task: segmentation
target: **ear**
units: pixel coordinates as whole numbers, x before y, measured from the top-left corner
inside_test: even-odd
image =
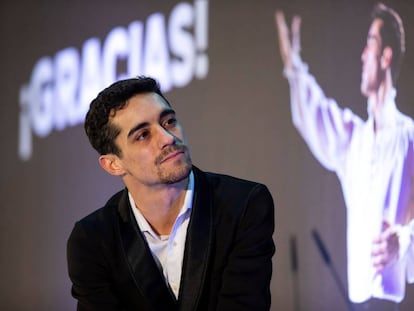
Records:
[[[101,155],[99,158],[99,163],[103,169],[109,173],[110,174],[116,176],[121,176],[125,174],[125,171],[120,160],[117,155],[111,154],[104,154],[106,155]]]
[[[390,68],[392,60],[392,53],[393,55],[392,49],[388,46],[386,46],[383,50],[381,58],[381,68],[384,70],[388,68]]]

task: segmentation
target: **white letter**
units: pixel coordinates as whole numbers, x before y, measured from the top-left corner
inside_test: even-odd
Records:
[[[196,70],[195,74],[198,79],[202,79],[206,77],[209,69],[209,59],[206,53],[206,49],[208,48],[208,0],[195,0],[194,4],[195,8],[196,21],[194,30],[197,50],[199,54],[197,58],[196,65]]]
[[[54,114],[54,122],[56,129],[63,130],[67,124],[72,125],[76,124],[77,118],[77,108],[78,108],[76,92],[77,92],[79,72],[79,57],[78,52],[74,47],[70,47],[57,52],[55,59],[55,91]]]
[[[81,69],[79,91],[79,99],[78,122],[82,123],[89,108],[90,103],[93,99],[99,92],[103,86],[102,81],[101,66],[100,43],[99,38],[91,38],[86,41],[83,45],[82,50],[82,54]]]
[[[53,119],[53,79],[53,69],[51,57],[42,57],[35,65],[32,74],[30,86],[30,115],[34,133],[40,137],[45,137],[51,132],[53,125],[52,121]]]
[[[171,51],[176,58],[171,61],[171,68],[172,80],[177,87],[183,87],[189,83],[193,76],[195,60],[195,50],[193,38],[187,29],[193,26],[194,18],[193,7],[187,3],[180,3],[172,11],[169,22],[169,40]]]
[[[21,85],[20,92],[19,101],[21,109],[19,117],[19,135],[18,150],[18,154],[21,160],[27,160],[31,157],[32,151],[32,137],[30,123],[30,88],[26,85]]]
[[[145,36],[144,57],[145,74],[158,79],[161,87],[164,92],[168,91],[171,87],[171,83],[169,75],[169,54],[166,40],[165,27],[165,20],[163,15],[159,13],[153,13],[147,20]]]
[[[128,35],[126,29],[122,27],[116,27],[109,33],[106,39],[103,49],[103,83],[105,87],[108,86],[117,80],[125,78],[125,74],[117,76],[117,66],[118,58],[125,59],[128,55]]]
[[[136,21],[129,24],[129,38],[130,38],[128,66],[128,73],[130,77],[135,77],[141,75],[143,71],[141,66],[142,60],[142,51],[143,31],[143,27],[142,22]]]

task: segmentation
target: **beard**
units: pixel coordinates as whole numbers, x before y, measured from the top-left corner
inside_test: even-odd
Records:
[[[173,184],[181,181],[187,178],[191,172],[192,166],[192,161],[189,152],[188,148],[184,145],[173,145],[157,157],[156,163],[158,168],[157,173],[159,179],[162,183],[169,184]],[[164,164],[163,161],[165,159],[175,152],[182,152],[182,158],[174,161],[174,163],[168,163]]]

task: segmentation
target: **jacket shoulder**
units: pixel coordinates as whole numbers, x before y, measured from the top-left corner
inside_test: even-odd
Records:
[[[100,228],[104,228],[108,226],[108,223],[110,223],[117,219],[118,209],[121,199],[125,194],[123,193],[127,190],[121,190],[113,195],[106,203],[104,206],[92,212],[81,219],[76,224],[81,226],[86,230],[95,230],[100,231]]]
[[[232,176],[224,174],[210,172],[206,172],[205,174],[208,181],[211,187],[216,190],[220,190],[225,192],[228,194],[237,192],[239,196],[244,193],[249,193],[255,189],[268,189],[265,185],[258,182],[253,181]]]
[[[214,201],[214,203],[220,206],[237,206],[241,208],[250,202],[261,202],[267,205],[273,206],[273,199],[268,189],[264,184],[257,182],[219,173],[211,172],[204,172],[197,169],[195,171],[196,178],[200,180],[201,191],[204,191],[206,187],[211,191],[211,195]]]

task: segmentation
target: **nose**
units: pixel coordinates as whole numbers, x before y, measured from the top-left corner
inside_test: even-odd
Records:
[[[366,55],[367,47],[363,47],[365,48],[362,50],[361,56],[361,60],[364,64],[366,57]]]
[[[163,127],[159,125],[158,130],[158,144],[160,149],[162,149],[167,146],[173,145],[175,144],[177,139],[175,135]]]

